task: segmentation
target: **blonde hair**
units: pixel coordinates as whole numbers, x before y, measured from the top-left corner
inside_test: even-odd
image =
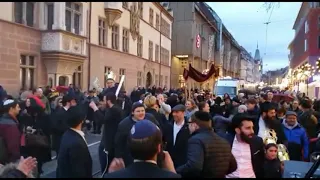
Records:
[[[146,96],[144,100],[144,104],[146,107],[147,108],[152,108],[156,103],[157,105],[157,100],[155,96],[149,95],[147,96]]]
[[[194,100],[193,99],[189,99],[185,102],[190,102],[192,106],[192,110],[196,109],[197,107],[197,106]]]

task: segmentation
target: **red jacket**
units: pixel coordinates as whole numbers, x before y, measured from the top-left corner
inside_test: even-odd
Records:
[[[8,157],[8,161],[10,162],[14,162],[19,159],[20,159],[20,155],[21,137],[22,134],[19,128],[19,122],[8,114],[4,114],[0,119],[0,136],[3,137],[7,147]]]

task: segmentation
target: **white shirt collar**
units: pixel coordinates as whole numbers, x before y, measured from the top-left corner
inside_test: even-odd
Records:
[[[157,162],[153,160],[141,160],[135,159],[134,162],[146,162],[150,163],[157,164]]]
[[[85,137],[85,135],[83,131],[72,128],[69,128],[72,130],[76,132],[83,138],[86,143],[87,143]]]

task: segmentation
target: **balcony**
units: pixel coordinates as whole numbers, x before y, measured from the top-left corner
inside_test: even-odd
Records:
[[[104,2],[105,15],[107,19],[108,26],[113,26],[113,25],[116,21],[117,20],[121,17],[122,13],[122,2]]]
[[[86,44],[85,39],[80,37],[75,36],[62,32],[43,32],[42,35],[41,52],[51,52],[55,51],[73,54],[75,55],[86,56],[86,48],[85,44]]]

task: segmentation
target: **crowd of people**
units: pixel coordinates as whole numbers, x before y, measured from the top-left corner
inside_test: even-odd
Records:
[[[22,93],[19,98],[15,98],[5,93],[4,89],[0,87],[1,108],[0,127],[0,176],[21,178],[30,177],[39,177],[43,173],[42,165],[51,160],[51,149],[57,152],[56,178],[92,178],[92,160],[85,137],[87,132],[103,135],[98,149],[101,172],[101,177],[110,178],[281,178],[283,171],[283,159],[278,156],[278,151],[283,151],[278,144],[283,145],[291,160],[302,161],[309,161],[311,154],[320,150],[320,142],[318,136],[320,113],[320,101],[312,101],[307,97],[298,95],[291,101],[274,102],[272,91],[264,92],[252,97],[242,93],[233,98],[226,94],[222,97],[216,97],[212,92],[206,91],[192,90],[188,95],[184,89],[146,88],[136,87],[129,97],[123,89],[116,96],[117,85],[112,78],[107,78],[105,87],[101,93],[94,89],[83,93],[72,85],[63,93],[52,92],[50,88],[38,88],[29,93]],[[274,142],[270,142],[270,138],[274,138]]]

